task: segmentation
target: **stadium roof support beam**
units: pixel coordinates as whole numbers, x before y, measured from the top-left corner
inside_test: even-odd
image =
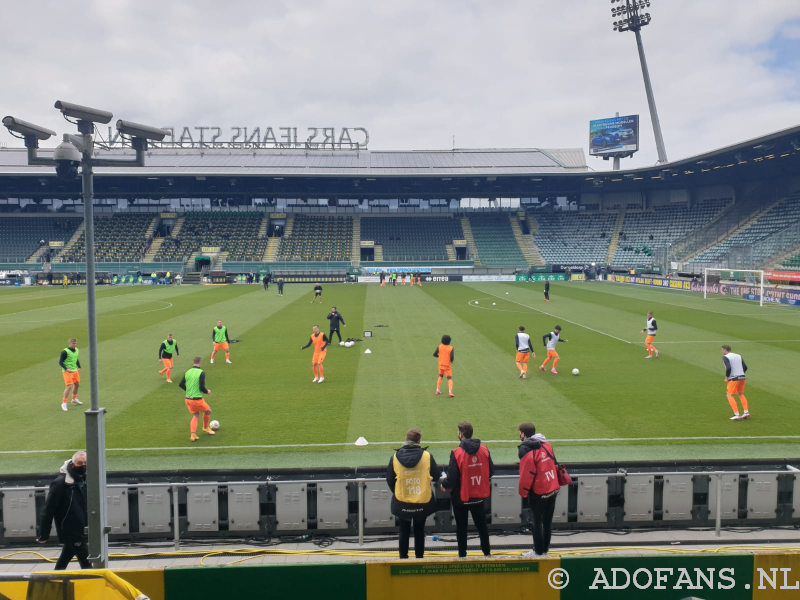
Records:
[[[612,17],[621,18],[613,23],[614,31],[624,32],[632,30],[635,34],[648,104],[659,158],[657,164],[666,164],[668,160],[650,76],[641,35],[641,28],[651,23],[651,15],[647,13],[639,13],[640,9],[650,8],[650,0],[611,0],[613,5],[612,10]],[[617,7],[616,3],[621,3]]]

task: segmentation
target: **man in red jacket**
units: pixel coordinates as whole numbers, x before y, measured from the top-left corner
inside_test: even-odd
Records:
[[[471,515],[479,534],[481,550],[486,557],[490,555],[490,543],[485,510],[485,499],[490,497],[491,489],[490,479],[494,474],[494,466],[489,452],[486,446],[480,443],[480,439],[473,439],[473,426],[468,422],[460,422],[458,426],[459,447],[451,452],[446,478],[442,485],[443,491],[449,491],[451,495],[452,509],[456,524],[456,534],[459,557],[465,557],[467,552],[467,538],[468,516]]]
[[[517,428],[522,443],[519,447],[520,469],[519,492],[523,499],[527,497],[533,520],[533,538],[534,550],[522,555],[526,557],[546,555],[549,550],[556,499],[560,487],[557,476],[555,458],[551,447],[542,434],[536,434],[535,426],[531,423],[523,423]]]

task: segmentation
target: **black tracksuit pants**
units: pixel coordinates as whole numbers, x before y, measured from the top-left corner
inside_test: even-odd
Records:
[[[329,339],[332,344],[333,342],[333,335],[335,332],[338,337],[341,343],[342,339],[339,328],[338,327],[334,329],[330,329],[329,335],[328,338]]]
[[[54,570],[66,570],[66,569],[73,557],[77,557],[81,569],[89,569],[91,566],[88,560],[89,549],[86,541],[73,542],[71,541],[64,544],[60,555],[56,563]]]
[[[474,500],[464,503],[454,498],[452,503],[452,507],[457,529],[456,535],[457,539],[458,553],[458,557],[465,557],[467,553],[467,539],[468,517],[471,514],[474,523],[478,531],[481,549],[484,555],[490,555],[490,547],[489,534],[486,519],[484,504],[484,500]]]
[[[408,558],[409,546],[411,529],[413,524],[414,536],[414,550],[416,558],[423,558],[425,546],[425,534],[424,529],[426,517],[419,517],[412,520],[398,518],[399,528],[399,556],[402,560]]]
[[[532,494],[528,497],[532,515],[533,525],[532,529],[534,549],[535,555],[543,555],[548,553],[550,545],[552,532],[552,524],[558,491],[543,496]]]

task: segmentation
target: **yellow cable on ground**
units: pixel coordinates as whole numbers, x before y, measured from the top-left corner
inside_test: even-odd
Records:
[[[205,559],[216,557],[248,555],[225,564],[229,565],[240,564],[250,560],[272,556],[336,556],[354,558],[378,558],[391,559],[396,558],[395,551],[384,551],[361,549],[356,550],[323,548],[303,550],[291,550],[276,548],[233,548],[228,550],[216,550],[204,552],[195,550],[138,553],[110,553],[109,559],[155,559],[194,558],[200,555],[200,565],[205,565]],[[800,553],[800,546],[748,545],[731,545],[697,549],[672,547],[632,546],[583,548],[556,550],[551,553],[551,557],[569,557],[592,556],[619,552],[642,551],[646,552],[683,555],[698,555],[702,554],[777,552],[788,554]],[[38,557],[43,562],[54,563],[57,559],[47,557],[37,551],[17,551],[0,557],[0,562],[27,562],[32,559],[19,557],[23,555]],[[438,558],[448,558],[458,556],[456,551],[427,551],[426,556]],[[494,556],[521,556],[526,550],[505,551]],[[476,552],[473,556],[481,556]]]

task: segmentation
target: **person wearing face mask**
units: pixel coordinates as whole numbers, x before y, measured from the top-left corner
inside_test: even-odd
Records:
[[[74,556],[82,569],[91,568],[88,559],[89,549],[84,531],[88,521],[86,487],[86,452],[78,451],[61,468],[59,474],[50,486],[42,516],[39,535],[37,542],[46,543],[50,536],[51,527],[54,520],[59,541],[64,545],[54,570],[65,570]]]

